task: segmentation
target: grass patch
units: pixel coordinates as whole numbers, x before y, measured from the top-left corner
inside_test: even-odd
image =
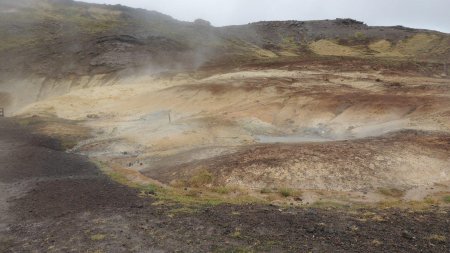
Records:
[[[224,186],[220,186],[218,187],[214,187],[212,190],[213,192],[224,195],[234,192],[238,191],[238,189],[230,187]]]
[[[121,184],[136,188],[140,186],[137,184],[131,183],[131,181],[129,180],[123,175],[119,173],[115,172],[110,172],[106,174],[114,181],[120,184]],[[99,167],[101,167],[100,165]]]
[[[260,191],[261,194],[268,194],[273,193],[273,190],[269,188],[262,188]]]
[[[383,243],[380,241],[375,239],[373,240],[372,240],[371,244],[377,247],[381,246]]]
[[[104,251],[100,249],[98,249],[92,252],[93,253],[104,253]],[[89,250],[88,252],[90,252]]]
[[[120,173],[113,171],[111,171],[106,163],[99,161],[95,161],[96,165],[107,175],[114,181],[120,184],[141,190],[143,196],[150,194],[158,201],[153,204],[156,205],[169,202],[187,205],[192,207],[205,206],[214,206],[227,203],[232,204],[261,203],[265,203],[265,201],[251,196],[234,188],[221,187],[208,189],[207,187],[201,188],[190,188],[192,189],[183,188],[165,187],[152,184],[142,184],[131,181],[125,176]],[[200,175],[198,180],[202,182],[209,182],[210,179],[204,181],[204,178],[209,178],[209,173],[202,172]],[[225,192],[232,192],[237,193],[232,196],[228,196]]]
[[[292,190],[287,188],[282,188],[284,189],[280,189],[279,192],[281,196],[285,197],[289,197],[293,195],[293,191]]]
[[[25,127],[41,124],[47,122],[49,122],[48,121],[40,117],[28,117],[26,118],[21,118],[17,120],[17,122],[20,126]]]
[[[148,185],[147,185],[140,187],[144,194],[153,195],[155,195],[157,192],[157,186],[150,184]]]
[[[266,198],[258,198],[236,188],[223,187],[207,188],[209,187],[197,188],[187,188],[165,187],[152,184],[141,184],[131,181],[125,176],[117,172],[110,171],[106,163],[95,161],[98,167],[113,180],[124,185],[141,190],[143,196],[151,195],[157,200],[154,205],[169,203],[186,205],[189,209],[182,209],[174,211],[176,213],[189,212],[193,209],[205,206],[215,206],[223,204],[246,204],[250,203],[265,204],[269,203],[274,199]],[[420,201],[411,201],[391,200],[367,205],[329,200],[323,200],[312,203],[309,207],[330,209],[331,208],[338,209],[361,209],[369,207],[373,208],[382,209],[394,208],[418,210],[424,210],[443,202],[430,198]],[[286,188],[276,189],[264,188],[260,190],[262,194],[267,194],[278,199],[281,197],[285,198],[301,196],[301,192],[297,190]],[[372,220],[381,221],[385,220],[381,217],[374,217]],[[445,196],[446,201],[450,199],[450,196]]]
[[[159,193],[155,196],[161,201],[166,202],[172,202],[193,206],[200,206],[205,205],[210,206],[214,206],[222,204],[227,202],[225,200],[219,197],[215,197],[213,196],[196,194],[194,195],[190,193],[186,194],[182,192],[178,192],[174,190],[168,190],[163,193]]]
[[[379,208],[385,209],[392,208],[408,209],[417,210],[426,210],[434,206],[439,205],[439,201],[436,200],[431,198],[428,198],[422,201],[400,201],[402,200],[386,201],[377,203],[374,207]]]
[[[450,195],[445,196],[443,197],[443,201],[446,203],[450,203]]]
[[[192,187],[200,188],[210,184],[213,182],[213,177],[212,173],[205,169],[201,169],[197,174],[192,177],[191,178],[188,183]]]
[[[93,235],[89,238],[93,241],[101,241],[105,239],[106,237],[106,235],[102,234],[96,234],[94,235]]]
[[[278,191],[278,192],[281,196],[286,198],[289,197],[296,197],[301,196],[301,192],[300,191],[289,188],[280,188]]]
[[[447,239],[445,236],[441,235],[434,234],[426,238],[428,240],[439,243],[444,243],[448,240]]]
[[[378,192],[383,195],[386,196],[396,198],[400,198],[404,196],[405,192],[401,190],[394,188],[378,188]]]
[[[241,238],[241,233],[240,229],[235,229],[235,230],[231,235],[231,237],[236,238]]]
[[[323,39],[318,41],[317,41],[310,44],[309,47],[313,52],[319,55],[332,56],[351,56],[355,57],[364,55],[362,54],[364,53],[360,50],[352,47],[340,45],[332,41]]]
[[[188,191],[184,191],[177,189],[165,189],[164,192],[157,192],[156,198],[164,202],[173,202],[187,205],[198,206],[214,206],[222,204],[236,204],[259,203],[265,203],[264,200],[258,199],[254,197],[248,195],[244,193],[242,195],[230,196],[220,194],[206,190],[192,189]]]
[[[295,198],[303,196],[301,191],[297,189],[287,188],[271,188],[265,187],[261,189],[260,189],[259,193],[262,194],[264,199],[270,202],[277,201],[283,201],[290,198]]]

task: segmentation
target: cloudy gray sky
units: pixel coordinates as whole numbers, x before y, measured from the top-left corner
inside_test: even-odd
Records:
[[[264,20],[307,20],[345,18],[354,18],[365,22],[370,25],[402,25],[410,27],[432,29],[450,33],[450,0],[275,0],[148,0],[82,0],[88,2],[112,4],[118,4],[158,11],[180,20],[191,21],[200,18],[208,20],[215,26],[235,25]]]

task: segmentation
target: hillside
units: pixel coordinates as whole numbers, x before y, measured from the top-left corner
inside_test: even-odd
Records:
[[[450,252],[450,34],[403,27],[372,27],[353,19],[302,21],[264,21],[238,26],[214,27],[207,21],[182,22],[157,12],[120,6],[90,4],[68,0],[0,0],[0,107],[5,109],[6,118],[0,118],[0,252]]]
[[[245,25],[220,28],[209,26],[207,22],[181,22],[157,12],[130,8],[118,5],[113,6],[90,4],[68,0],[14,0],[1,1],[0,30],[0,62],[0,73],[24,75],[36,74],[48,77],[65,77],[69,75],[89,75],[110,73],[128,69],[169,69],[186,68],[191,69],[221,60],[229,64],[229,59],[233,58],[235,64],[253,60],[283,57],[306,57],[313,55],[361,57],[385,57],[421,61],[442,62],[450,58],[450,36],[443,33],[399,27],[370,27],[358,21],[347,19],[316,21],[305,21],[261,22]]]

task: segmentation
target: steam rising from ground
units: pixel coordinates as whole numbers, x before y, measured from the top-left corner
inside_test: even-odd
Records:
[[[179,185],[203,170],[209,171],[214,179],[212,186],[240,187],[259,192],[262,187],[348,191],[375,191],[380,187],[397,187],[415,192],[434,183],[445,183],[450,177],[448,153],[445,146],[447,135],[450,131],[450,105],[448,79],[443,78],[396,74],[383,75],[377,71],[356,72],[350,71],[332,72],[318,67],[313,70],[292,70],[267,68],[225,73],[211,73],[202,79],[189,74],[151,76],[147,73],[139,75],[101,76],[63,81],[42,86],[38,91],[42,100],[15,113],[20,117],[39,116],[75,120],[92,131],[93,137],[79,143],[70,151],[88,155],[93,159],[105,162],[111,169],[130,176],[131,180]],[[66,134],[72,132],[57,124],[42,127],[46,132]],[[418,196],[411,192],[410,198]]]
[[[8,93],[4,92],[0,92],[0,105],[2,105],[4,107],[10,106],[12,102],[12,96]]]

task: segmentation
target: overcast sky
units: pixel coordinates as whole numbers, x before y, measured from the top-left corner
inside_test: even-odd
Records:
[[[89,2],[112,4],[118,4],[158,11],[184,21],[192,21],[198,18],[208,20],[215,26],[235,25],[264,20],[309,20],[343,18],[351,18],[363,21],[370,25],[401,25],[416,28],[426,28],[450,33],[450,0],[83,0]]]

